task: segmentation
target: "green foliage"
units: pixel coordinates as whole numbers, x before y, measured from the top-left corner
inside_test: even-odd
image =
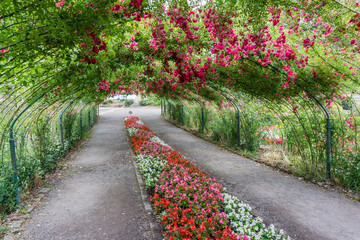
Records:
[[[335,175],[336,178],[338,178],[338,181],[344,183],[345,186],[358,192],[360,191],[360,156],[349,156],[349,157],[342,155],[340,155],[340,156],[334,159],[333,163]]]
[[[16,147],[18,184],[21,195],[21,197],[38,184],[50,173],[54,170],[58,163],[72,147],[78,142],[80,135],[79,113],[75,108],[66,110],[63,116],[63,123],[64,141],[65,150],[63,150],[60,141],[60,132],[58,119],[60,114],[46,111],[35,114],[34,119],[26,119],[17,131],[15,135],[20,137],[16,139]],[[16,207],[16,196],[13,175],[10,158],[9,149],[8,147],[2,149],[4,153],[0,159],[0,213],[5,214],[13,211]],[[96,122],[96,106],[87,107],[83,112],[83,129],[85,132]],[[60,108],[60,112],[63,110]]]
[[[220,112],[213,113],[213,115],[211,125],[211,137],[214,141],[226,144],[230,147],[236,147],[238,139],[237,119],[234,111],[230,110],[222,110],[224,111]]]
[[[152,102],[150,100],[144,99],[145,100],[141,100],[139,103],[140,106],[148,106],[152,105]]]
[[[103,101],[103,104],[110,104],[114,102],[110,99],[106,99],[108,100]]]
[[[341,101],[341,106],[342,106],[344,110],[351,110],[353,102],[352,104],[352,102],[350,97],[346,97],[345,99]]]
[[[298,99],[295,106],[300,104],[301,108],[294,109],[292,104],[279,104],[268,101],[255,101],[241,94],[237,94],[237,102],[240,109],[240,150],[238,146],[237,111],[227,102],[221,102],[221,109],[210,103],[204,104],[205,135],[213,140],[253,157],[257,155],[264,160],[274,164],[280,164],[297,174],[313,179],[322,180],[326,178],[326,137],[327,131],[326,120],[318,105],[309,99]],[[356,123],[360,120],[358,116],[343,110],[342,103],[329,108],[332,119],[331,123],[332,135],[331,173],[334,181],[356,191],[360,191],[360,158],[358,152],[358,136]],[[201,108],[199,103],[189,102],[166,101],[163,114],[168,117],[201,133]],[[270,154],[262,154],[267,151],[273,152]],[[273,160],[271,156],[277,156]]]
[[[154,95],[151,95],[149,96],[145,99],[140,101],[140,106],[160,106],[161,104],[161,99]]]
[[[12,176],[13,171],[11,171],[9,166],[4,164],[3,164],[1,165],[0,166],[0,212],[3,213],[7,213],[13,210],[14,210],[16,202],[15,199],[15,190],[13,182],[13,174]]]
[[[0,226],[0,237],[4,237],[3,236],[9,229],[9,227],[7,226]]]
[[[250,151],[251,152],[257,152],[257,151],[260,146],[260,137],[262,137],[262,135],[259,131],[260,125],[261,127],[261,122],[257,120],[259,119],[259,118],[257,114],[253,112],[249,111],[249,109],[246,110],[248,111],[243,111],[241,115],[241,119],[242,117],[245,121],[245,124],[241,130],[244,142],[244,148]]]
[[[124,99],[120,101],[126,102],[125,103],[125,107],[127,107],[131,106],[134,102],[134,100],[128,99]]]
[[[239,137],[238,132],[238,127],[237,112],[232,108],[219,109],[214,106],[204,105],[204,107],[198,103],[184,104],[178,102],[168,101],[165,103],[167,116],[172,119],[180,123],[183,123],[201,133],[202,129],[202,121],[204,121],[204,133],[209,136],[213,140],[231,147],[238,148],[238,141]],[[254,113],[249,113],[242,110],[240,118],[242,123],[240,130],[240,147],[251,152],[256,152],[260,145],[260,139],[261,135],[258,130],[260,125],[255,119],[257,119]]]
[[[143,6],[139,8],[130,5],[130,1],[120,2],[125,12],[112,11],[115,2],[110,0],[86,1],[75,1],[61,5],[59,1],[24,1],[2,0],[0,12],[0,104],[1,187],[11,182],[9,162],[8,131],[11,123],[24,107],[42,93],[47,93],[41,103],[27,111],[16,126],[17,146],[22,188],[29,188],[38,175],[43,176],[54,168],[57,162],[64,154],[59,139],[58,114],[63,102],[80,98],[85,102],[102,102],[109,93],[117,92],[130,93],[139,90],[175,99],[206,99],[219,104],[221,96],[209,86],[217,86],[237,96],[241,107],[240,119],[241,127],[238,135],[236,110],[231,105],[220,109],[207,104],[204,109],[197,103],[185,106],[175,102],[166,104],[168,116],[201,132],[204,125],[204,134],[231,147],[235,147],[240,136],[240,146],[245,151],[256,153],[262,145],[274,145],[286,153],[297,172],[321,179],[324,175],[326,139],[326,122],[322,111],[312,99],[316,96],[328,109],[333,117],[333,148],[332,152],[335,180],[356,189],[359,182],[357,172],[359,153],[358,109],[349,96],[342,100],[338,106],[332,101],[359,91],[359,32],[357,28],[359,8],[355,0],[345,1],[245,0],[184,1],[170,0],[143,1]],[[66,152],[79,140],[79,115],[71,110],[64,115],[64,135]],[[90,115],[83,113],[83,121],[87,129],[96,122],[93,108]],[[190,19],[183,22],[191,33],[180,28],[170,13],[164,15],[164,10],[171,10],[177,19]],[[106,42],[107,49],[97,53],[93,50],[95,39]],[[12,209],[12,189],[1,190],[1,196],[10,196],[6,209]],[[135,12],[142,16],[147,12],[152,16],[151,21],[134,21]],[[237,92],[242,92],[261,102],[245,101]],[[162,47],[154,47],[149,44],[161,41],[164,34]],[[96,64],[85,61],[86,56],[94,57]],[[131,106],[133,100],[125,100],[125,106]],[[136,47],[131,49],[131,39],[135,39]],[[160,105],[159,99],[151,100],[156,105]],[[147,105],[150,101],[144,100],[139,105]],[[163,24],[161,33],[154,33]],[[56,116],[51,116],[49,110],[53,110]],[[212,18],[205,21],[206,14]]]

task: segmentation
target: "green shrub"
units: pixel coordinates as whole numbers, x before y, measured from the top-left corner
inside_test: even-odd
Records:
[[[152,95],[146,100],[149,100],[151,103],[151,105],[158,106],[162,105],[161,104],[161,99],[153,95]]]
[[[134,102],[133,100],[129,99],[124,99],[123,103],[124,101],[125,103],[125,107],[127,107],[131,106]]]
[[[79,112],[73,109],[68,109],[63,116],[63,127],[65,151],[62,148],[60,141],[60,132],[58,119],[59,114],[53,119],[46,113],[36,118],[36,121],[27,123],[29,127],[20,126],[16,134],[16,149],[18,176],[18,184],[21,195],[25,194],[28,190],[32,188],[39,182],[38,180],[44,177],[54,170],[59,160],[63,158],[65,154],[72,146],[78,142],[80,135]],[[0,159],[0,214],[7,214],[16,209],[16,195],[12,169],[8,144],[4,144],[3,153]],[[83,110],[83,131],[89,130],[89,110],[90,112],[90,127],[96,122],[96,107],[94,106]]]
[[[108,99],[104,101],[103,104],[112,104],[114,102],[112,100]]]
[[[152,105],[152,102],[150,100],[146,99],[145,100],[141,100],[139,104],[141,105],[139,106],[148,106]]]

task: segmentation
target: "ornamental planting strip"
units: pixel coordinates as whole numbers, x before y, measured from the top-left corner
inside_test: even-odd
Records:
[[[234,196],[227,194],[225,189],[220,183],[213,179],[205,172],[196,167],[160,139],[146,126],[141,121],[138,117],[132,116],[125,119],[125,123],[127,131],[130,137],[131,146],[135,154],[139,169],[143,176],[146,187],[152,194],[151,200],[154,208],[154,212],[164,226],[165,234],[169,239],[250,239],[272,239],[276,240],[291,239],[284,234],[282,230],[278,231],[272,224],[267,228],[260,218],[257,218],[252,215],[250,206],[242,202]]]

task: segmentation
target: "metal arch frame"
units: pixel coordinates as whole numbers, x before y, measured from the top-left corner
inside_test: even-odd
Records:
[[[11,158],[12,168],[14,172],[13,178],[15,187],[16,195],[16,204],[19,205],[20,203],[20,196],[18,183],[17,166],[16,151],[14,135],[13,130],[14,126],[17,121],[21,116],[27,110],[36,102],[47,93],[45,92],[40,95],[23,109],[12,122],[9,129],[10,139],[9,138],[10,148]]]
[[[236,101],[234,101],[224,93],[219,91],[216,92],[220,93],[223,96],[233,104],[237,110],[237,128],[238,138],[237,140],[239,149],[241,147],[240,144],[240,132],[241,128],[240,119],[240,110],[238,106],[235,102]]]
[[[301,89],[305,90],[308,94],[311,99],[321,108],[326,117],[327,123],[327,138],[326,145],[327,143],[326,152],[326,177],[329,179],[331,179],[331,132],[331,118],[330,114],[321,102],[307,90],[302,88],[302,86],[297,82],[295,82],[296,86],[297,86]],[[287,76],[288,75],[282,72],[276,67],[271,64],[269,64],[270,67],[276,71],[284,75],[285,76]],[[258,64],[257,62],[254,63]]]
[[[203,104],[199,101],[200,100],[194,99],[200,106],[201,107],[202,117],[202,129],[201,133],[204,134],[205,123],[204,116],[204,108]]]

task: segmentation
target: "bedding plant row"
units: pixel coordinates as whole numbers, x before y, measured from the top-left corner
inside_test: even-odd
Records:
[[[159,138],[145,125],[141,121],[138,117],[130,116],[125,119],[126,128],[129,135],[132,149],[136,156],[137,163],[140,171],[144,179],[147,190],[151,193],[151,200],[155,214],[161,222],[167,239],[242,239],[246,240],[259,239],[291,239],[284,234],[282,230],[278,231],[273,225],[266,227],[262,220],[252,215],[250,206],[242,202],[234,196],[228,194],[221,184],[206,173],[195,166]]]

